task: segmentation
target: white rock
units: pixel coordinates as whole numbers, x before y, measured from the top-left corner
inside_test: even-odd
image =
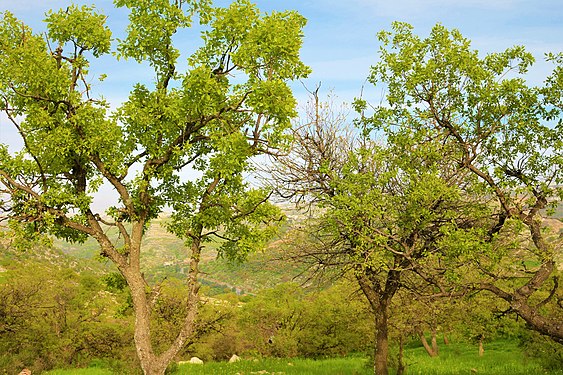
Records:
[[[233,363],[237,362],[241,360],[241,358],[235,354],[234,353],[230,359],[229,358],[229,363]]]
[[[203,364],[203,361],[197,357],[192,357],[189,361],[189,363],[194,364]]]

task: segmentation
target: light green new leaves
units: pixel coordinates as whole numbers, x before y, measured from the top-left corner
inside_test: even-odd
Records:
[[[181,28],[190,27],[194,13],[200,12],[205,13],[209,11],[209,1],[193,0],[181,0],[177,1],[163,0],[115,0],[116,7],[128,7],[131,12],[129,16],[130,22],[127,29],[127,38],[119,41],[117,57],[132,58],[139,62],[147,60],[154,67],[158,74],[162,77],[173,72],[176,61],[180,54],[179,50],[173,47],[172,36]]]
[[[3,14],[0,23],[0,47],[3,58],[0,64],[0,93],[2,97],[3,109],[17,127],[24,142],[24,149],[13,157],[9,155],[2,159],[0,170],[8,176],[2,182],[4,186],[14,187],[14,180],[36,193],[34,194],[19,192],[12,194],[9,204],[12,214],[24,221],[30,221],[26,225],[38,232],[47,232],[68,240],[83,240],[86,235],[62,225],[61,215],[77,224],[83,224],[85,219],[81,214],[88,210],[92,201],[91,194],[99,188],[99,175],[89,163],[90,156],[95,154],[104,160],[115,157],[121,134],[116,124],[107,119],[105,102],[82,97],[81,89],[89,92],[90,88],[85,79],[88,63],[85,54],[89,52],[96,57],[109,52],[111,33],[104,24],[106,18],[94,12],[93,8],[71,6],[64,10],[49,13],[46,20],[48,29],[47,37],[60,45],[55,51],[51,51],[43,35],[33,35],[31,30],[7,12]]]
[[[62,45],[71,42],[76,49],[81,50],[88,50],[96,57],[109,53],[111,41],[111,32],[105,24],[106,16],[94,12],[94,7],[70,5],[64,12],[62,9],[57,12],[49,11],[45,20],[48,26],[48,34],[51,39]]]
[[[21,181],[37,194],[15,194],[10,198],[19,216],[41,221],[51,233],[70,238],[63,230],[70,224],[84,230],[84,215],[90,214],[92,195],[99,187],[102,179],[116,187],[119,203],[106,212],[118,222],[141,220],[144,227],[167,205],[175,210],[173,231],[183,238],[199,237],[203,244],[212,237],[225,236],[224,254],[235,258],[265,244],[281,215],[278,209],[266,204],[268,192],[249,190],[242,175],[249,170],[249,158],[286,145],[286,131],[295,112],[295,101],[287,82],[308,75],[309,69],[299,59],[304,18],[293,12],[263,14],[246,0],[237,1],[225,8],[213,8],[208,0],[116,0],[115,5],[130,9],[127,37],[119,41],[116,56],[149,63],[157,74],[155,87],[139,84],[134,87],[127,101],[110,117],[105,101],[92,99],[88,75],[89,57],[97,58],[110,51],[111,33],[105,24],[105,17],[90,7],[72,6],[46,15],[48,44],[43,36],[35,35],[7,12],[0,21],[0,92],[3,109],[13,116],[25,142],[24,153],[2,159],[2,171]],[[203,45],[189,60],[189,70],[178,72],[177,62],[180,52],[173,44],[176,34],[197,20],[204,26]],[[197,178],[186,181],[186,172],[197,171]]]
[[[196,119],[202,116],[208,116],[224,110],[230,88],[227,78],[214,77],[211,70],[205,66],[199,66],[188,72],[187,72],[182,82],[182,104],[186,112],[185,114],[188,119]]]
[[[513,47],[499,53],[491,53],[481,58],[476,50],[471,49],[469,40],[463,38],[458,30],[449,30],[438,23],[427,38],[421,38],[413,34],[411,25],[401,23],[394,23],[391,31],[379,33],[379,38],[383,44],[380,51],[381,61],[373,66],[370,81],[375,84],[387,85],[387,105],[377,108],[374,116],[364,122],[368,128],[386,129],[390,138],[406,133],[404,129],[408,128],[411,135],[420,137],[421,131],[425,137],[446,139],[458,149],[456,160],[469,159],[488,170],[494,170],[499,186],[514,188],[519,186],[547,188],[546,182],[561,182],[562,127],[547,121],[561,121],[561,109],[557,107],[558,99],[557,88],[562,84],[557,69],[548,80],[546,88],[531,87],[526,82],[523,75],[534,62],[533,56],[520,46]]]
[[[280,140],[279,134],[289,126],[289,119],[295,116],[295,101],[286,82],[295,79],[307,76],[311,70],[301,62],[299,53],[302,43],[302,29],[307,21],[295,12],[275,12],[271,14],[261,15],[253,4],[246,0],[232,2],[229,7],[212,9],[209,28],[203,35],[204,44],[188,61],[193,66],[206,66],[224,79],[241,74],[248,78],[247,82],[234,87],[234,93],[238,93],[240,97],[249,96],[245,104],[258,114],[263,114],[280,128],[278,132],[272,133],[271,140]]]
[[[68,88],[69,79],[66,75],[69,71],[65,69],[57,70],[56,61],[50,56],[45,42],[41,36],[32,34],[31,30],[8,12],[4,12],[0,21],[0,49],[2,57],[0,64],[0,88],[2,95],[6,97],[17,115],[21,115],[26,105],[36,100],[31,96],[39,96],[45,99],[54,99],[51,101],[45,100],[43,104],[49,110],[55,109],[58,100],[68,95]]]
[[[248,189],[240,175],[222,179],[221,183],[210,193],[205,193],[209,186],[209,182],[205,177],[196,182],[188,182],[179,188],[176,193],[182,200],[176,199],[173,205],[174,211],[169,229],[174,233],[191,245],[194,238],[196,228],[205,228],[201,239],[203,243],[219,243],[218,254],[229,259],[241,261],[251,252],[264,248],[267,243],[278,230],[284,218],[283,214],[278,207],[267,202],[269,195],[267,191],[259,189]]]
[[[264,17],[248,32],[242,45],[233,55],[233,62],[242,67],[251,76],[263,76],[264,78],[293,79],[306,75],[310,70],[299,60],[299,52],[302,42],[302,35],[301,31],[307,20],[295,12],[275,12]]]
[[[246,0],[235,1],[226,8],[216,8],[211,11],[210,30],[204,32],[203,37],[206,45],[189,59],[191,65],[207,64],[212,68],[227,68],[227,62],[239,68],[252,79],[296,79],[307,75],[311,70],[300,61],[299,54],[303,37],[302,30],[307,20],[296,12],[275,12],[261,16],[255,5]],[[230,57],[229,61],[223,57]]]
[[[122,41],[118,49],[121,56],[150,61],[157,73],[157,83],[154,91],[144,85],[137,85],[124,105],[120,108],[117,117],[123,123],[126,148],[141,155],[141,159],[153,162],[154,168],[144,168],[142,174],[130,187],[136,192],[147,187],[133,188],[135,184],[150,181],[156,185],[148,189],[156,200],[167,202],[175,211],[170,230],[189,241],[199,236],[203,243],[223,235],[224,254],[234,258],[264,244],[266,236],[273,230],[272,219],[279,219],[279,212],[265,204],[266,192],[249,190],[242,176],[249,168],[249,159],[269,149],[283,147],[286,142],[285,133],[295,112],[296,102],[286,81],[306,76],[310,70],[299,59],[304,19],[295,12],[263,14],[247,0],[236,1],[224,8],[212,8],[205,2],[171,2],[163,0],[155,2],[117,1],[118,6],[129,6],[131,23],[127,39]],[[172,34],[191,23],[191,18],[196,15],[207,27],[202,34],[203,45],[188,60],[190,68],[185,72],[176,71],[177,52],[172,45]],[[202,173],[199,179],[185,182],[178,171],[187,166]],[[250,200],[256,205],[252,210],[242,209]]]
[[[320,229],[322,233],[343,239],[346,252],[354,264],[362,269],[368,268],[375,272],[392,270],[396,254],[406,254],[416,260],[426,250],[428,236],[437,231],[436,222],[454,220],[458,217],[456,210],[459,199],[459,193],[455,187],[447,185],[439,176],[439,171],[432,165],[420,165],[415,169],[417,159],[414,155],[406,162],[403,154],[395,155],[393,149],[373,144],[369,144],[355,150],[347,156],[346,164],[338,171],[326,171],[330,176],[334,194],[323,201],[324,214],[321,220]],[[410,168],[401,168],[403,162]]]

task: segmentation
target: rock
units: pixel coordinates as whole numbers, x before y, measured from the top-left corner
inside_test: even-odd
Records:
[[[241,358],[235,354],[234,353],[230,359],[229,358],[229,363],[233,363],[238,362],[242,359]]]
[[[203,364],[203,361],[197,357],[192,357],[189,361],[189,363],[194,364]]]
[[[26,368],[25,368],[17,375],[30,375],[32,374],[30,370]]]

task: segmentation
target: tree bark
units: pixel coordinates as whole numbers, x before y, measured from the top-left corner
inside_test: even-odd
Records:
[[[387,308],[384,304],[375,314],[376,343],[374,357],[374,371],[375,375],[388,375],[388,313]]]
[[[435,355],[433,356],[438,356],[439,354],[439,349],[437,343],[437,332],[435,327],[433,327],[431,331],[431,344],[433,352]]]
[[[135,317],[134,336],[135,346],[142,370],[145,375],[164,375],[168,365],[182,348],[187,340],[193,333],[198,310],[198,295],[199,285],[197,281],[199,260],[200,260],[201,246],[200,239],[201,231],[194,236],[191,251],[190,268],[188,278],[188,286],[189,290],[187,312],[184,322],[176,338],[164,353],[154,353],[150,326],[152,303],[148,293],[148,287],[140,268],[140,250],[142,235],[131,236],[131,248],[128,264],[119,264],[119,269],[126,280],[131,293]],[[141,226],[140,222],[133,225]]]
[[[387,284],[388,286],[383,292],[377,284],[364,275],[357,276],[358,282],[371,307],[374,317],[375,338],[374,359],[374,375],[388,375],[388,306],[392,298],[396,291],[396,283],[389,281],[389,277],[399,277],[399,274],[388,274]]]
[[[437,354],[437,350],[435,351],[434,349],[435,345],[437,349],[437,345],[435,342],[435,335],[433,338],[432,342],[432,346],[429,344],[427,340],[423,331],[422,330],[418,330],[418,335],[427,353],[430,357],[435,357],[439,354]]]
[[[403,360],[403,337],[401,334],[399,337],[399,350],[397,358],[398,362],[397,369],[397,375],[403,375],[405,371],[405,366]]]
[[[486,283],[480,285],[480,289],[489,291],[508,302],[511,308],[520,316],[525,320],[532,329],[540,333],[549,337],[559,343],[563,344],[563,322],[560,320],[542,316],[536,307],[531,306],[529,298],[549,277],[553,272],[555,268],[555,263],[553,259],[542,264],[539,269],[535,272],[534,277],[528,281],[525,285],[513,292],[508,292],[500,288],[493,284]]]
[[[446,332],[444,332],[443,337],[444,346],[445,345],[449,345],[450,343],[448,336],[447,337],[448,333]]]

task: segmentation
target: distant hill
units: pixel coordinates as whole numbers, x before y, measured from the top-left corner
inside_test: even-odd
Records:
[[[200,267],[201,271],[200,278],[203,285],[210,294],[231,291],[240,294],[250,294],[261,289],[275,286],[276,284],[292,280],[300,274],[302,270],[296,265],[280,260],[282,250],[278,245],[279,239],[262,252],[249,255],[247,261],[240,263],[233,263],[217,256],[216,246],[212,244],[206,245],[203,252]],[[187,272],[188,262],[188,251],[183,242],[165,229],[166,217],[155,220],[147,232],[143,241],[142,263],[147,280],[158,281],[168,277],[183,278]],[[54,240],[54,246],[61,255],[65,255],[71,260],[82,263],[95,264],[99,270],[115,269],[107,261],[100,258],[98,245],[94,239],[88,239],[84,244],[69,243],[59,240]],[[107,233],[112,239],[118,239],[118,232],[110,228]]]
[[[305,267],[283,260],[283,241],[277,238],[264,251],[249,255],[247,261],[240,263],[233,263],[217,256],[215,244],[207,245],[202,254],[200,279],[208,294],[213,294],[230,291],[240,294],[251,294],[261,289],[271,287],[284,282],[298,279]],[[143,264],[145,275],[148,280],[159,281],[167,277],[183,278],[187,272],[188,260],[188,251],[183,242],[165,229],[166,216],[154,221],[143,240]],[[29,251],[3,250],[0,254],[0,267],[31,258],[40,261],[63,265],[97,274],[115,271],[115,266],[107,260],[100,257],[98,245],[94,239],[88,239],[85,243],[80,244],[54,240],[52,247],[44,247],[39,251]],[[555,235],[560,238],[563,236],[563,205],[556,210],[555,215],[545,221],[546,226],[550,227]],[[287,214],[290,225],[302,220],[304,215],[288,205],[283,207]],[[112,228],[108,228],[108,235],[118,241],[119,233]],[[563,267],[563,253],[559,255],[558,263]]]

